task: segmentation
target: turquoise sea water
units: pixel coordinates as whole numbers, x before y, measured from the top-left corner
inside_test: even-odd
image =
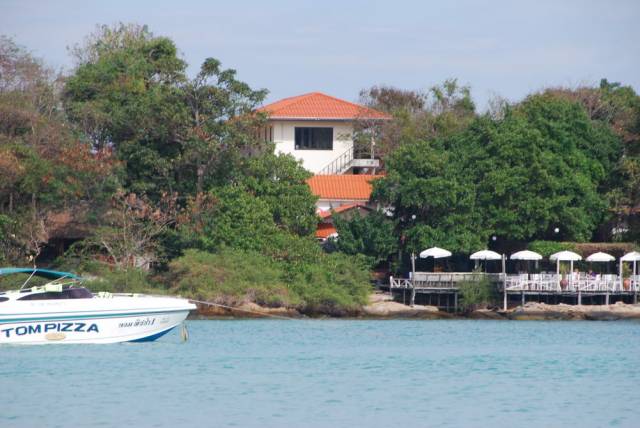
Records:
[[[159,427],[182,426],[215,427],[452,427],[462,426],[561,427],[640,427],[640,322],[558,322],[452,321],[255,320],[211,321],[189,321],[190,341],[182,344],[176,331],[153,343],[136,344],[0,347],[0,427],[95,427],[124,426]]]

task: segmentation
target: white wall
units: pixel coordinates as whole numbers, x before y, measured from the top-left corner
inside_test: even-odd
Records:
[[[273,127],[273,140],[276,145],[276,152],[291,154],[297,159],[302,160],[304,167],[313,173],[317,173],[334,160],[347,151],[352,144],[352,139],[353,127],[351,122],[307,121],[279,121],[273,120],[271,123]],[[333,127],[333,150],[295,150],[295,127]]]

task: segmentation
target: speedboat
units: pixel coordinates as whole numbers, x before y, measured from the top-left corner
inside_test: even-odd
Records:
[[[71,273],[31,268],[1,268],[0,276],[20,273],[30,275],[28,279],[19,290],[0,292],[0,344],[90,343],[143,342],[157,339],[182,323],[188,315],[196,306],[185,299],[174,297],[102,292],[93,293],[82,285],[82,278]],[[43,285],[26,288],[26,284],[35,276],[51,280]]]

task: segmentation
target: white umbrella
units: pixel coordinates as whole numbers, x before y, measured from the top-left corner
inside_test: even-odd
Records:
[[[626,254],[620,258],[620,283],[622,289],[623,281],[623,262],[632,262],[632,275],[635,279],[637,263],[640,259],[640,252],[633,251]]]
[[[423,251],[419,254],[420,258],[424,258],[433,257],[434,259],[433,269],[435,273],[436,266],[435,259],[449,257],[453,254],[449,251],[438,247],[433,247]]]
[[[561,251],[553,254],[549,257],[551,261],[577,261],[582,260],[582,257],[578,254],[574,252],[568,251]]]
[[[487,250],[482,250],[471,254],[470,259],[476,261],[476,267],[477,269],[478,261],[481,260],[500,260],[504,257],[503,256],[493,251]],[[486,271],[486,262],[485,264],[485,273]]]
[[[560,288],[560,272],[559,265],[560,261],[570,261],[570,272],[573,272],[573,262],[576,261],[582,260],[582,257],[578,254],[574,252],[568,251],[561,251],[553,254],[549,257],[551,261],[556,261],[557,266],[557,270],[558,286]]]
[[[640,261],[640,253],[635,251],[631,251],[633,252],[630,252],[621,257],[620,261]]]
[[[515,253],[510,256],[510,259],[514,260],[527,261],[527,270],[529,270],[528,261],[536,261],[536,270],[537,268],[537,262],[543,258],[541,254],[528,250],[523,250]]]
[[[544,257],[543,256],[535,252],[527,250],[523,250],[515,253],[510,256],[510,259],[515,260],[531,260],[535,261],[540,260]]]
[[[601,252],[597,252],[593,254],[592,254],[585,259],[586,261],[591,262],[610,262],[615,260],[615,257],[609,254]]]
[[[592,262],[607,263],[615,260],[615,257],[609,254],[602,252],[597,252],[588,256],[585,260],[589,262]]]
[[[424,258],[433,257],[434,259],[450,257],[453,254],[449,251],[438,247],[433,247],[423,251],[419,254],[420,258]]]
[[[473,260],[498,260],[503,259],[501,255],[493,251],[487,250],[483,250],[475,253],[471,254],[470,259]]]

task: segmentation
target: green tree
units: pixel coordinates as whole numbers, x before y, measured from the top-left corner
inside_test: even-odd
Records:
[[[365,216],[357,215],[350,219],[344,219],[337,215],[333,217],[337,232],[339,237],[334,242],[336,249],[341,252],[352,255],[361,254],[368,256],[373,260],[373,264],[378,264],[387,261],[397,251],[399,242],[396,233],[394,222],[387,217],[382,211],[375,211]]]
[[[274,222],[268,204],[261,199],[253,197],[243,186],[235,185],[229,185],[212,190],[206,195],[199,196],[191,201],[181,220],[181,231],[187,246],[191,246],[212,252],[226,246],[237,249],[259,251],[269,246],[268,242],[278,234],[278,229]]]
[[[477,183],[478,208],[483,215],[485,227],[499,236],[513,240],[552,239],[554,227],[561,225],[562,237],[571,240],[588,240],[605,215],[606,202],[598,190],[606,178],[605,164],[611,164],[615,156],[617,140],[612,134],[591,123],[584,110],[576,103],[546,95],[534,95],[507,112],[504,119],[496,121],[487,117],[479,119],[464,133],[451,140],[449,149],[465,162],[465,168]]]
[[[125,162],[126,170],[125,188],[135,193],[147,193],[159,195],[162,190],[173,192],[175,187],[171,160],[179,154],[178,133],[187,116],[186,106],[182,101],[178,85],[186,80],[185,71],[186,65],[177,55],[177,49],[170,39],[153,35],[146,26],[120,24],[113,27],[101,26],[80,46],[76,46],[74,53],[77,64],[73,74],[67,78],[64,90],[64,101],[66,112],[71,120],[88,140],[97,148],[113,147],[119,159]]]
[[[264,118],[251,113],[267,94],[267,90],[253,90],[245,83],[236,79],[236,71],[231,69],[222,69],[219,61],[213,58],[207,58],[203,64],[200,71],[194,79],[187,81],[180,87],[182,102],[188,107],[188,118],[178,137],[183,150],[179,162],[179,173],[182,178],[195,177],[194,184],[188,191],[199,193],[205,191],[205,184],[213,185],[223,181],[245,154],[264,151],[264,142],[255,137],[257,128],[264,123]]]
[[[226,181],[243,157],[264,150],[263,142],[256,138],[256,130],[265,119],[249,113],[265,98],[266,90],[253,90],[247,84],[236,79],[234,70],[222,68],[218,60],[211,58],[206,59],[197,75],[191,80],[185,74],[186,64],[178,55],[176,46],[170,39],[153,35],[146,26],[120,24],[114,27],[102,26],[75,50],[77,65],[73,75],[67,79],[64,94],[66,111],[71,119],[96,147],[114,147],[118,158],[125,162],[126,170],[126,190],[139,194],[146,193],[158,199],[163,192],[189,194],[201,193]]]
[[[599,239],[611,239],[612,230],[622,231],[626,229],[627,233],[617,233],[614,239],[640,239],[640,214],[633,208],[640,205],[640,98],[632,87],[602,79],[599,87],[557,88],[545,90],[545,94],[579,103],[583,107],[593,124],[600,127],[605,135],[612,132],[620,139],[622,145],[611,144],[609,147],[600,145],[596,147],[602,152],[599,157],[603,164],[608,177],[600,186],[599,191],[606,196],[610,208],[608,218],[600,226]],[[608,142],[609,138],[604,137],[601,142]]]
[[[10,239],[4,242],[5,256],[13,260],[23,262],[25,255],[37,256],[48,240],[51,226],[50,215],[57,211],[70,211],[80,205],[101,202],[118,185],[109,151],[93,151],[89,145],[79,140],[72,132],[59,106],[60,77],[9,39],[2,37],[0,41],[0,213],[12,220],[5,224],[10,228]]]
[[[238,181],[242,183],[250,193],[266,203],[273,216],[273,220],[278,227],[300,236],[308,236],[314,233],[318,222],[316,211],[316,205],[317,197],[311,193],[306,181],[312,175],[290,155],[266,153],[265,154],[249,158],[244,167],[238,169],[239,176]]]
[[[474,185],[456,157],[451,156],[442,145],[435,142],[418,141],[405,144],[390,156],[387,162],[387,176],[374,182],[372,198],[386,206],[393,206],[393,218],[398,226],[398,234],[404,237],[405,248],[410,251],[418,251],[430,246],[436,245],[458,252],[467,252],[482,246],[488,237],[487,232],[482,228],[480,213],[476,206]]]
[[[357,147],[368,149],[372,133],[375,140],[375,156],[385,160],[403,144],[421,140],[431,140],[450,136],[462,131],[477,117],[469,86],[461,86],[456,79],[447,79],[441,84],[433,86],[427,91],[405,90],[388,86],[374,86],[360,92],[360,102],[366,106],[386,112],[392,116],[392,120],[378,121],[361,120],[356,122],[354,139]]]

